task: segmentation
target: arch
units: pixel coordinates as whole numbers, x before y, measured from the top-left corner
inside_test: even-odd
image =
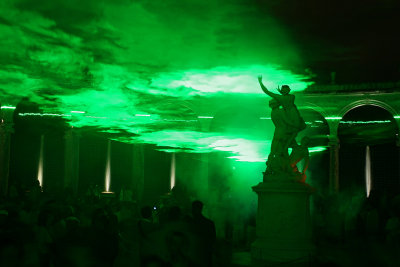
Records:
[[[377,101],[354,101],[345,114],[343,115],[338,132],[341,145],[339,154],[340,159],[339,170],[339,183],[344,190],[354,188],[370,188],[372,182],[373,187],[386,190],[392,187],[397,180],[398,170],[396,163],[398,160],[398,150],[394,143],[397,139],[398,127],[391,112],[383,105]],[[368,181],[365,168],[367,160],[373,163],[372,168],[367,171],[374,174]],[[356,124],[355,121],[362,122],[370,121],[370,123],[364,124]],[[385,124],[376,124],[379,122],[385,122]],[[367,189],[367,196],[369,193],[369,189]],[[344,122],[350,122],[348,125]],[[390,184],[391,186],[385,187]]]
[[[352,138],[353,140],[356,136],[361,141],[358,142],[363,143],[361,140],[366,140],[374,137],[375,139],[379,136],[383,137],[382,133],[385,133],[386,138],[397,138],[399,129],[395,119],[393,118],[393,114],[382,106],[371,104],[361,104],[354,107],[350,109],[344,115],[340,121],[338,131],[338,137],[340,134],[340,139],[347,140],[351,134]],[[356,125],[351,122],[353,121],[369,121],[373,123],[368,125]],[[388,124],[376,126],[378,122],[390,122],[390,127],[388,128]],[[367,138],[367,132],[370,131],[369,135],[368,133],[369,138]],[[346,122],[352,123],[346,126]],[[391,129],[390,131],[387,129]]]
[[[328,115],[325,110],[325,109],[311,102],[305,102],[305,104],[299,105],[298,108],[300,111],[306,109],[311,109],[318,113],[323,117],[327,117]]]
[[[343,118],[343,116],[349,112],[351,110],[360,106],[368,105],[377,106],[384,109],[390,113],[393,117],[397,115],[397,111],[391,106],[384,102],[374,99],[363,99],[361,100],[355,101],[349,104],[344,107],[339,111],[338,115]]]
[[[308,105],[298,109],[307,126],[303,131],[300,131],[297,138],[300,140],[303,136],[315,137],[318,141],[319,139],[318,144],[312,144],[316,146],[321,146],[326,145],[326,140],[328,136],[330,129],[329,121],[325,119],[323,114],[323,110],[319,107],[315,105],[314,106]]]
[[[324,108],[315,104],[311,102],[305,102],[305,105],[303,105],[300,107],[299,108],[300,112],[305,109],[311,109],[316,112],[320,114],[324,119],[326,122],[328,126],[329,136],[334,139],[336,139],[339,121],[335,120],[328,120],[325,118],[330,116],[329,115]]]
[[[395,119],[397,128],[400,129],[400,121],[395,117],[399,114],[398,113],[395,108],[394,108],[390,105],[382,101],[381,101],[374,99],[365,99],[361,100],[355,101],[347,105],[340,110],[338,115],[342,118],[350,111],[358,107],[368,105],[376,106],[381,108],[389,112]],[[339,129],[336,129],[336,136],[337,134],[337,130]]]

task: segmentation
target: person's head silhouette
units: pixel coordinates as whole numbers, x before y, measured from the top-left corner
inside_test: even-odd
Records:
[[[203,203],[201,201],[197,200],[196,200],[192,202],[192,215],[196,217],[197,216],[198,216],[202,215]]]

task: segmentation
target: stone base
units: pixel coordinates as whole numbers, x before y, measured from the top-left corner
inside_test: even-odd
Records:
[[[315,249],[313,245],[307,240],[284,240],[258,239],[252,244],[251,249],[251,253],[252,259],[257,262],[262,261],[262,262],[275,263],[304,262],[310,262],[312,258]]]
[[[257,236],[256,240],[252,245],[251,253],[252,259],[256,262],[262,261],[272,263],[297,262],[310,262],[314,249],[311,240],[311,225],[309,203],[309,196],[315,190],[308,185],[304,183],[289,181],[272,181],[262,183],[252,188],[258,195],[257,229],[256,227]]]

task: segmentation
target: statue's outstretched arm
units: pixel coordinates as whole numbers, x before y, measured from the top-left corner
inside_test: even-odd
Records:
[[[263,91],[263,92],[272,97],[276,99],[279,98],[279,95],[271,92],[266,88],[262,82],[262,76],[260,76],[262,75],[258,76],[258,80],[261,88]]]

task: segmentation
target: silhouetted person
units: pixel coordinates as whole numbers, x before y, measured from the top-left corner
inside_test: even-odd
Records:
[[[145,206],[141,208],[141,218],[138,222],[139,241],[140,259],[142,266],[147,266],[144,262],[147,258],[155,255],[156,253],[154,237],[152,234],[158,229],[152,218],[152,208],[149,206]]]
[[[142,238],[146,238],[151,233],[155,230],[155,226],[153,222],[152,215],[152,208],[149,206],[145,206],[141,208],[141,218],[138,223],[138,227],[139,233]]]
[[[112,266],[118,252],[118,234],[113,227],[113,218],[102,208],[98,208],[100,209],[95,210],[92,216],[92,222],[90,231],[91,233],[90,239],[91,243],[91,247],[94,251],[97,259],[100,259],[103,265],[100,266]]]
[[[182,214],[181,210],[179,206],[173,206],[168,209],[167,218],[168,222],[176,222],[181,220],[182,218]]]
[[[192,202],[192,228],[195,234],[199,241],[199,250],[200,248],[199,254],[204,263],[205,264],[201,266],[212,266],[212,256],[215,244],[216,238],[216,231],[215,226],[213,221],[202,215],[203,203],[197,200]]]

